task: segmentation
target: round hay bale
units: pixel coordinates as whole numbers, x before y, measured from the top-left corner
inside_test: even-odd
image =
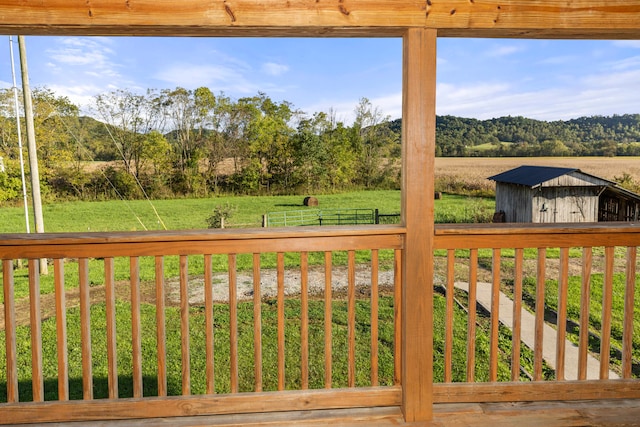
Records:
[[[305,196],[303,203],[306,206],[318,206],[319,204],[318,199],[314,197],[310,196],[306,197]]]

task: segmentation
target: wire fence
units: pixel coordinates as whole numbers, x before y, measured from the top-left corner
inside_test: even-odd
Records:
[[[265,227],[311,226],[338,225],[390,224],[399,223],[400,214],[380,214],[377,209],[307,209],[305,210],[295,210],[276,212],[269,212],[264,216],[263,225]]]

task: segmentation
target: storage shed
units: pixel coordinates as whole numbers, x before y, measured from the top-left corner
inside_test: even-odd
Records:
[[[487,178],[496,182],[496,212],[500,213],[499,217],[506,222],[549,223],[615,221],[637,221],[640,213],[640,195],[621,188],[614,182],[585,173],[575,168],[546,167],[538,166],[522,166]]]

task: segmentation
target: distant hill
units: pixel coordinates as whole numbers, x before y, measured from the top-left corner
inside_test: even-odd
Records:
[[[86,148],[88,149],[91,154],[93,160],[100,161],[112,161],[120,158],[119,157],[116,148],[109,133],[108,125],[89,116],[81,116],[79,118],[80,128],[83,129],[84,135],[83,139]]]
[[[590,156],[640,156],[640,114],[626,114],[622,115],[583,117],[565,121],[541,121],[518,116],[514,117],[510,116],[486,120],[448,116],[437,116],[436,121],[436,131],[437,155],[462,157],[467,156]],[[389,123],[392,129],[399,132],[401,127],[401,118]]]

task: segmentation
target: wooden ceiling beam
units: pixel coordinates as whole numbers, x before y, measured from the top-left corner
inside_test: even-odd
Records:
[[[7,34],[46,35],[133,35],[156,36],[366,36],[399,36],[408,28],[429,28],[438,30],[438,36],[461,37],[570,38],[640,39],[640,3],[636,0],[434,0],[413,1],[409,0],[154,0],[3,0],[0,5],[0,32]]]

